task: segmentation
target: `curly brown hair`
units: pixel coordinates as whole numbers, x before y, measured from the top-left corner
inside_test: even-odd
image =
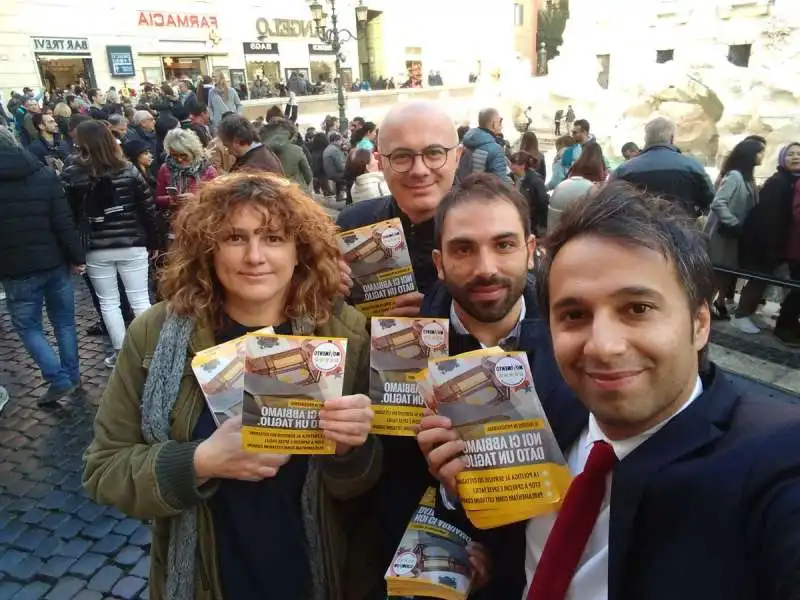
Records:
[[[174,222],[174,240],[169,250],[167,264],[160,277],[160,291],[174,314],[190,317],[205,326],[220,327],[225,323],[224,290],[214,270],[214,254],[231,215],[242,206],[253,205],[266,210],[272,225],[278,226],[294,239],[297,248],[298,264],[293,277],[285,311],[287,318],[312,317],[316,323],[323,323],[330,319],[334,297],[339,294],[340,272],[338,264],[341,254],[337,242],[335,224],[322,208],[302,192],[298,186],[278,176],[268,173],[238,173],[220,177],[203,185],[198,195],[189,200]]]

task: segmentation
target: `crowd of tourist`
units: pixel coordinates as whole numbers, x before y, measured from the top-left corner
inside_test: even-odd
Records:
[[[86,452],[83,479],[89,497],[153,524],[149,596],[158,600],[282,598],[288,600],[376,600],[386,598],[384,574],[426,487],[438,486],[449,518],[467,528],[474,600],[713,599],[794,600],[800,587],[800,408],[742,395],[707,357],[711,320],[726,317],[737,277],[715,274],[712,262],[769,273],[784,265],[800,280],[800,142],[783,147],[775,174],[759,188],[752,173],[764,156],[765,140],[754,135],[733,148],[715,185],[698,162],[675,147],[675,123],[659,117],[646,124],[643,149],[627,145],[628,161],[612,171],[586,119],[572,119],[569,135],[558,138],[550,176],[535,132],[527,131],[516,150],[503,138],[503,117],[497,109],[482,110],[476,127],[457,129],[442,108],[424,102],[399,103],[378,125],[355,117],[343,132],[336,116],[300,134],[292,102],[252,121],[243,115],[240,96],[223,76],[200,87],[148,87],[135,97],[77,88],[62,98],[36,99],[27,92],[10,107],[13,118],[0,131],[0,271],[12,324],[50,386],[39,405],[67,401],[80,385],[73,274],[84,274],[112,350],[105,363],[114,369],[97,412],[94,440]],[[484,532],[469,525],[458,503],[456,479],[466,466],[465,446],[447,419],[429,413],[415,438],[371,435],[368,319],[347,303],[353,283],[335,233],[396,217],[402,221],[418,291],[399,298],[387,317],[449,317],[451,354],[498,346],[527,354],[537,394],[574,479],[560,513]],[[243,452],[239,416],[217,427],[195,379],[183,374],[195,353],[269,325],[278,333],[348,339],[342,397],[325,401],[318,424],[337,449],[332,457]],[[752,279],[742,290],[732,323],[746,334],[760,330],[753,317],[766,288]],[[784,298],[774,334],[789,346],[800,346],[800,292]],[[339,200],[344,208],[334,223],[311,192]],[[59,354],[49,346],[42,327],[43,307],[53,325]],[[590,485],[594,502],[579,495]]]

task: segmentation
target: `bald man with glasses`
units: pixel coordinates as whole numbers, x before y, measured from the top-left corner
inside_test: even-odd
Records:
[[[419,314],[424,293],[433,288],[438,277],[431,256],[435,246],[434,215],[443,198],[452,188],[460,154],[457,132],[452,119],[436,104],[413,102],[393,107],[381,125],[377,144],[382,168],[392,196],[362,201],[345,209],[339,216],[337,223],[344,231],[392,218],[401,218],[419,291],[399,298],[395,310],[388,316],[415,316]],[[428,472],[427,465],[413,438],[381,436],[383,451],[383,471],[380,479],[369,493],[355,500],[360,503],[357,522],[344,525],[355,544],[371,546],[372,564],[349,565],[345,576],[356,578],[366,586],[365,593],[356,600],[386,597],[383,576],[427,484],[436,484]]]
[[[418,314],[423,294],[438,279],[431,256],[434,245],[434,233],[433,216],[441,200],[452,187],[460,155],[457,131],[451,118],[439,105],[423,102],[411,102],[394,107],[386,116],[379,130],[378,145],[381,164],[391,196],[360,202],[344,210],[336,222],[344,231],[395,217],[401,218],[406,235],[415,276],[420,293],[411,294],[399,300],[393,316],[414,316]]]

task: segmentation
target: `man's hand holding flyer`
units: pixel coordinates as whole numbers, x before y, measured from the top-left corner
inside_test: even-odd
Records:
[[[392,311],[395,306],[395,298],[417,291],[416,283],[401,220],[396,218],[355,229],[338,233],[339,245],[345,261],[350,266],[353,285],[350,291],[350,297],[354,306],[368,316],[384,315]]]
[[[458,492],[468,517],[476,527],[486,529],[524,520],[558,510],[571,480],[564,458],[551,431],[534,386],[526,354],[522,352],[504,352],[497,347],[448,358],[430,360],[428,369],[419,376],[418,383],[421,395],[431,410],[450,419],[465,445],[464,460],[467,466],[457,477]]]

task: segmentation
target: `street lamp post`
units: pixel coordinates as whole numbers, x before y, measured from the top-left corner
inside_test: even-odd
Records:
[[[341,72],[341,65],[345,58],[340,50],[342,42],[356,40],[357,36],[347,29],[338,27],[338,17],[336,11],[336,0],[325,0],[330,7],[331,28],[327,27],[326,22],[328,15],[323,11],[323,7],[319,0],[310,0],[309,6],[316,29],[316,35],[324,43],[330,44],[335,54],[335,62],[340,131],[344,133],[347,129],[346,108],[344,90],[344,84]],[[367,22],[368,8],[363,4],[363,0],[359,0],[355,10],[358,25]]]

